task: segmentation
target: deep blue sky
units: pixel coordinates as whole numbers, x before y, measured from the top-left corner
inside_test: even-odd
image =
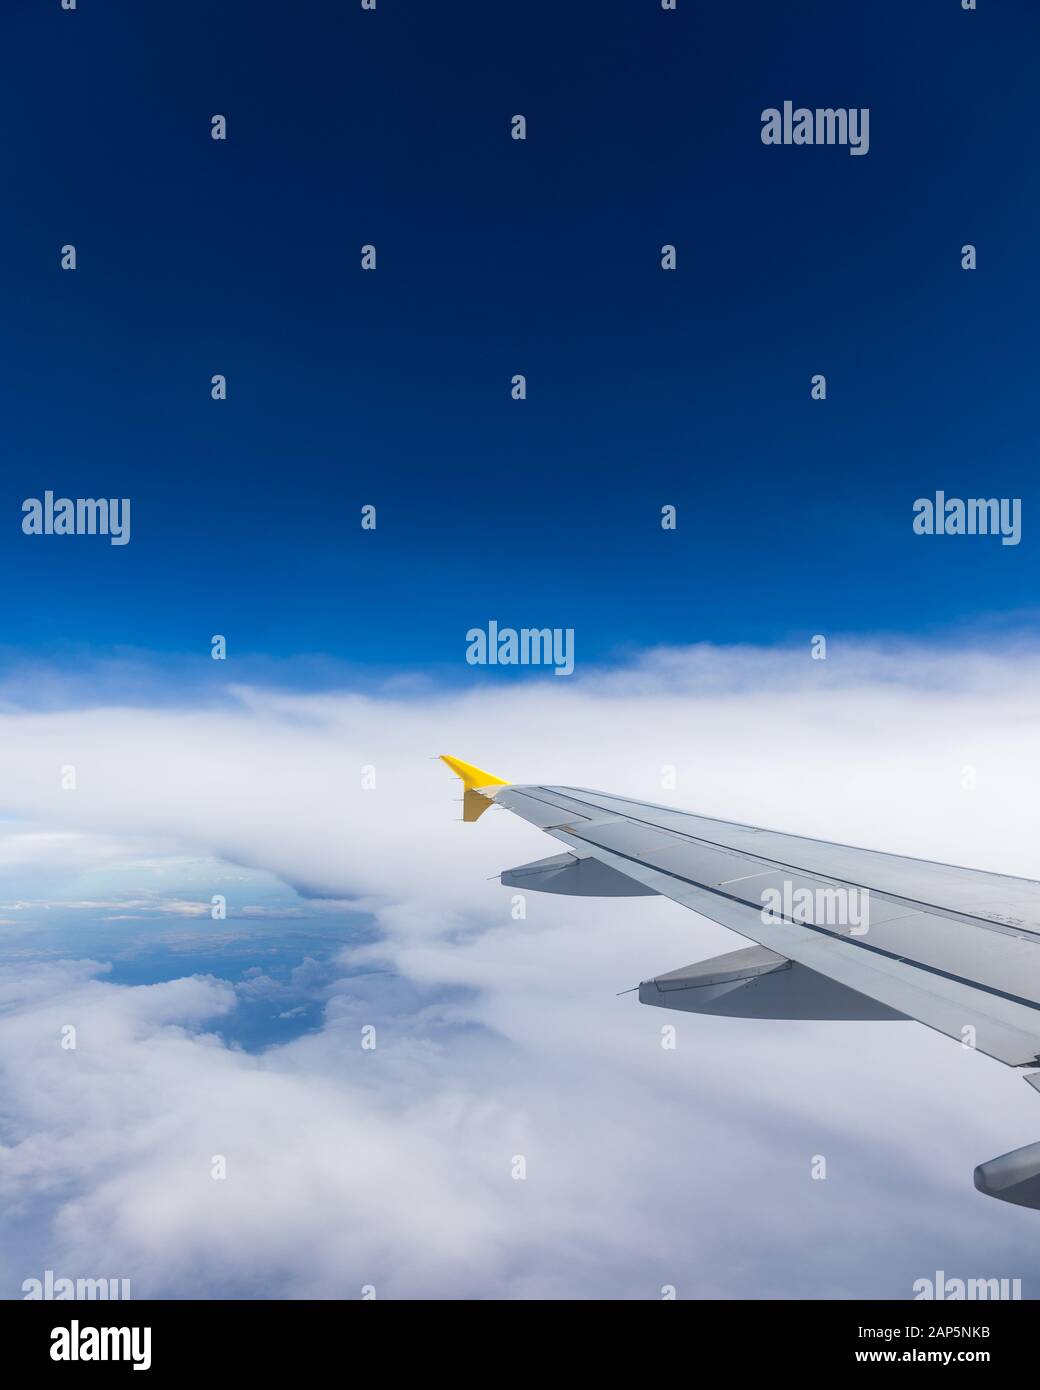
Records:
[[[1038,224],[1036,123],[1040,14],[1030,0],[880,4],[810,0],[794,5],[643,0],[381,0],[374,15],[352,0],[82,1],[74,14],[35,0],[5,6],[0,164],[7,201],[0,239],[4,323],[0,577],[8,654],[133,648],[207,656],[210,634],[227,633],[234,654],[313,653],[394,668],[463,663],[465,628],[487,622],[575,627],[579,662],[654,643],[801,641],[811,632],[940,632],[1004,613],[1026,622],[1036,603]],[[935,491],[1023,498],[1023,543],[913,536],[912,499]],[[22,537],[21,501],[44,492],[132,498],[133,541]],[[871,152],[762,146],[759,113],[787,98],[809,106],[870,106]],[[830,380],[826,404],[809,400],[809,377],[819,370]],[[379,271],[359,270],[361,243],[378,245]],[[80,269],[61,273],[58,248],[76,243]],[[212,373],[228,374],[230,400],[210,401]],[[660,505],[679,506],[679,531],[660,531]],[[678,272],[658,268],[662,242],[678,245]],[[979,271],[960,270],[961,244],[979,245]],[[378,532],[360,531],[359,507],[378,505]],[[512,373],[528,375],[529,400],[510,400]],[[215,112],[229,118],[227,143],[208,137]],[[529,119],[526,144],[508,137],[515,112]]]

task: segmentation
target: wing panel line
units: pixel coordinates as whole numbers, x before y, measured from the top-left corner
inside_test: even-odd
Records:
[[[1037,932],[1029,928],[1016,928],[936,903],[907,897],[825,871],[813,869],[769,857],[753,850],[736,847],[668,827],[661,826],[652,821],[615,811],[616,819],[645,826],[659,833],[727,852],[742,855],[748,859],[809,876],[862,889],[875,895],[880,899],[901,905],[905,904],[934,916],[941,916],[995,933],[1040,945],[1040,937]],[[602,812],[603,808],[578,798],[559,793],[564,799],[574,801],[577,805]],[[780,834],[784,832],[767,832]]]

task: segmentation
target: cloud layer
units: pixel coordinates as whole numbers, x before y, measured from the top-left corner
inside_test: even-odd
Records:
[[[197,976],[136,988],[107,982],[104,962],[79,961],[10,960],[0,979],[0,1047],[5,1089],[0,1176],[8,1217],[0,1273],[8,1297],[48,1266],[65,1275],[131,1277],[136,1296],[357,1296],[369,1284],[382,1296],[657,1297],[665,1284],[684,1296],[903,1296],[938,1267],[963,1276],[1019,1277],[1034,1292],[1033,1215],[981,1198],[970,1185],[973,1164],[1038,1137],[1040,1108],[1016,1074],[911,1024],[799,1024],[672,1016],[616,994],[643,978],[742,944],[723,929],[658,899],[587,902],[531,895],[525,921],[510,917],[511,893],[488,879],[502,868],[554,852],[554,842],[497,809],[473,827],[459,823],[456,785],[431,755],[450,751],[512,779],[596,787],[797,832],[1035,877],[1035,794],[1040,752],[1032,694],[1040,658],[1026,647],[1002,661],[962,652],[857,647],[822,663],[777,653],[707,649],[652,654],[604,677],[483,686],[474,692],[290,695],[250,687],[214,704],[21,710],[0,714],[0,772],[10,833],[0,843],[0,882],[36,875],[41,893],[86,866],[194,859],[272,873],[304,895],[342,899],[343,950],[333,972],[303,970],[279,1010],[310,994],[325,1005],[321,1029],[255,1055],[229,1045],[221,1033],[243,994],[266,990],[261,962],[246,981]],[[661,1048],[663,1025],[679,1025],[675,1051]],[[76,1049],[59,1046],[66,1025],[76,1027]],[[228,924],[249,914],[231,895]],[[676,790],[662,789],[663,768],[675,768]]]

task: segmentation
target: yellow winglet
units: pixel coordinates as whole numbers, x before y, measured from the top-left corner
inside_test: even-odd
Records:
[[[462,780],[466,789],[475,789],[495,785],[510,785],[507,781],[453,757],[446,755],[440,755],[441,760]]]
[[[467,763],[448,755],[439,755],[442,761],[462,780],[464,787],[463,810],[463,821],[468,822],[475,822],[493,802],[490,798],[481,795],[478,789],[496,786],[508,786],[508,782]]]

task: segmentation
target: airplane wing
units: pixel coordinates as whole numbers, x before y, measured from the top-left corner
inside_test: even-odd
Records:
[[[580,788],[509,784],[455,758],[442,757],[464,783],[464,820],[474,821],[493,804],[506,808],[566,845],[567,852],[502,872],[502,883],[515,888],[587,896],[663,895],[742,935],[754,945],[640,983],[639,1002],[689,1012],[763,1018],[916,1020],[1011,1067],[1040,1067],[1040,882],[868,850],[695,815],[667,807]],[[1013,1203],[1040,1208],[1040,1143],[979,1165],[974,1174],[978,1190]],[[1024,1078],[1040,1090],[1040,1070]]]

